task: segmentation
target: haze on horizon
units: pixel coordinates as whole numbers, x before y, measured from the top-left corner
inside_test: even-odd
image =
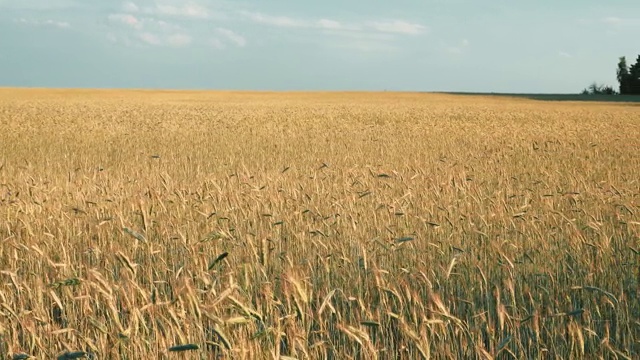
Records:
[[[387,2],[327,0],[322,2],[197,0],[191,1],[163,0],[112,1],[100,0],[0,0],[0,86],[45,87],[269,90],[360,90],[451,91],[530,93],[576,93],[594,81],[617,88],[615,69],[620,55],[632,61],[640,53],[637,37],[640,32],[640,2],[628,0],[614,2],[592,1],[541,1],[406,0]]]

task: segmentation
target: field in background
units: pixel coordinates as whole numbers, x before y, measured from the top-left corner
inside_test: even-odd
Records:
[[[577,358],[637,358],[640,354],[640,262],[640,111],[636,105],[595,103],[550,103],[512,98],[390,93],[275,93],[36,90],[0,89],[0,355],[26,353],[43,359],[74,351],[93,352],[101,359],[188,358],[262,359]]]
[[[595,95],[573,94],[530,94],[522,93],[524,94],[506,93],[463,93],[461,92],[457,93],[445,93],[452,95],[490,96],[499,97],[511,97],[528,99],[546,101],[560,101],[583,102],[609,102],[640,103],[640,96],[636,95]]]

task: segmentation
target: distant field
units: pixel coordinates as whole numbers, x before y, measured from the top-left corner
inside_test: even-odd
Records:
[[[96,353],[98,359],[418,359],[423,358],[500,359],[639,358],[640,352],[640,112],[637,105],[623,103],[545,102],[509,97],[406,93],[295,93],[0,89],[0,354],[29,354],[45,360],[76,351]]]
[[[593,95],[571,94],[520,94],[498,93],[446,93],[452,95],[464,95],[479,96],[483,95],[487,96],[514,97],[534,100],[551,101],[564,101],[609,102],[617,102],[640,103],[640,96],[636,95]]]

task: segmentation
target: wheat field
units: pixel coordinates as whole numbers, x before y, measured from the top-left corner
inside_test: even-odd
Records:
[[[187,359],[628,359],[640,357],[640,106],[630,104],[546,102],[510,98],[408,93],[295,93],[0,89],[0,352],[2,358]]]

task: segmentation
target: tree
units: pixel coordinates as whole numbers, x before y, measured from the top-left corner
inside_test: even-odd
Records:
[[[620,94],[626,95],[627,94],[640,95],[640,56],[639,54],[635,64],[628,66],[625,57],[619,58],[617,73],[617,78],[619,83],[620,89]]]
[[[617,77],[619,84],[619,90],[620,94],[629,94],[631,91],[631,77],[629,69],[627,65],[626,59],[624,56],[619,58],[617,73]]]
[[[614,88],[610,86],[600,85],[595,82],[588,87],[584,89],[581,93],[583,95],[613,95],[617,94],[617,93]]]
[[[635,64],[632,65],[629,69],[629,93],[631,94],[640,95],[640,56],[639,54]]]

